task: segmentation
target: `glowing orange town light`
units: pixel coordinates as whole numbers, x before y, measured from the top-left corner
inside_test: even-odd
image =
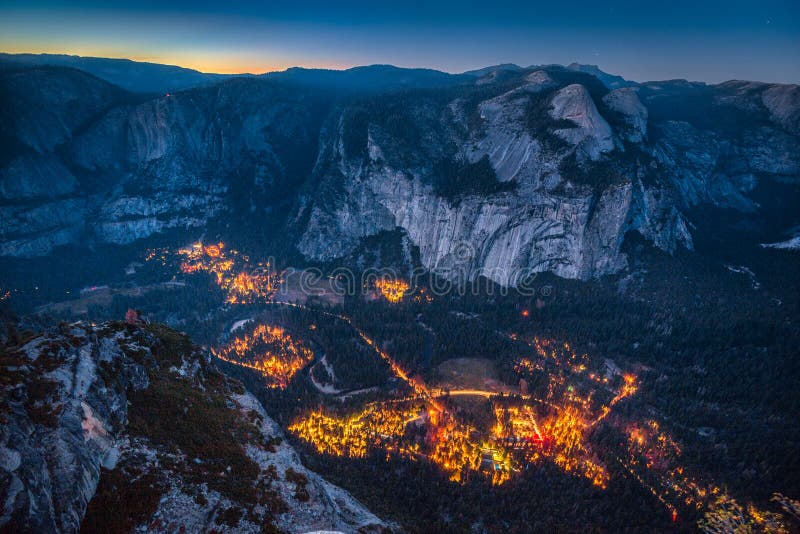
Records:
[[[313,359],[313,351],[302,342],[294,339],[280,327],[260,324],[252,332],[233,339],[228,345],[217,349],[212,349],[213,354],[221,360],[258,371],[266,380],[268,387],[285,389],[297,373]]]
[[[392,303],[400,302],[404,297],[410,288],[409,284],[403,280],[398,279],[394,280],[386,278],[382,278],[375,281],[375,286],[385,299]]]

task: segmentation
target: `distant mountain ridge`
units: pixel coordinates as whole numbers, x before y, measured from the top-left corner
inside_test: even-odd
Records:
[[[585,65],[577,63],[571,63],[565,68],[576,71],[587,73],[593,75],[606,85],[610,89],[615,89],[640,85],[636,82],[627,80],[621,76],[613,75],[603,71],[596,65]]]
[[[56,54],[14,54],[0,53],[0,68],[35,66],[52,66],[69,67],[84,71],[132,92],[161,94],[171,91],[176,91],[216,82],[239,75],[204,73],[183,67],[122,59],[101,58]]]
[[[463,74],[478,77],[484,76],[491,73],[500,71],[517,72],[524,70],[524,68],[514,63],[503,63],[505,64],[500,64],[481,68],[464,72]]]
[[[311,69],[299,67],[293,67],[286,70],[261,74],[261,78],[328,90],[354,92],[377,92],[401,88],[406,89],[443,87],[471,81],[471,77],[464,74],[451,74],[432,69],[412,68],[403,68],[390,65],[368,65],[341,70],[325,69]]]
[[[341,91],[377,92],[397,88],[431,88],[463,83],[473,78],[501,72],[514,73],[544,66],[523,67],[510,63],[490,66],[457,74],[453,74],[433,69],[417,68],[404,68],[382,64],[359,66],[343,70],[296,67],[260,74],[226,74],[206,73],[184,67],[124,59],[89,57],[61,54],[18,54],[0,53],[0,70],[18,67],[49,66],[70,67],[86,72],[129,91],[139,93],[163,94],[219,82],[230,78],[255,76],[278,81]],[[598,78],[611,89],[636,85],[636,83],[600,70],[597,66],[572,63],[566,69],[589,73]]]
[[[477,77],[481,77],[489,75],[495,76],[499,73],[516,73],[527,70],[546,68],[565,68],[573,71],[587,73],[597,78],[602,82],[610,89],[615,89],[625,87],[630,87],[640,85],[636,82],[627,80],[621,76],[610,74],[601,70],[597,65],[585,65],[574,62],[565,66],[553,64],[545,65],[532,65],[528,67],[522,67],[516,64],[510,63],[499,64],[465,72],[464,74]]]

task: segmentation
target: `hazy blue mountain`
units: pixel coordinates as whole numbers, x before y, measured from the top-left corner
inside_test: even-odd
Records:
[[[0,53],[0,68],[18,66],[44,66],[42,65],[69,67],[84,71],[132,92],[151,93],[159,94],[181,90],[230,78],[230,75],[204,73],[191,69],[176,66],[120,59],[99,58],[57,54],[12,54]]]
[[[376,92],[407,88],[425,88],[442,87],[472,81],[469,76],[451,74],[431,69],[405,68],[396,67],[391,65],[373,65],[369,66],[361,66],[343,70],[319,69],[311,69],[295,67],[282,71],[263,74],[262,78],[311,87],[335,91]]]
[[[500,64],[481,68],[464,72],[463,74],[477,77],[481,77],[496,71],[501,71],[518,72],[524,70],[521,66],[511,63],[503,63],[505,64]]]
[[[604,83],[609,89],[614,89],[639,85],[636,82],[627,80],[620,76],[607,73],[603,71],[596,65],[587,65],[576,63],[571,63],[566,68],[571,70],[588,73],[594,76]]]
[[[71,67],[91,74],[131,92],[163,94],[217,82],[234,77],[251,75],[232,75],[205,73],[182,67],[121,59],[113,59],[51,54],[12,54],[0,53],[0,69],[34,66],[50,66]],[[431,69],[403,68],[387,65],[370,65],[341,70],[323,69],[311,69],[295,67],[282,71],[261,74],[262,78],[326,90],[350,92],[376,92],[406,88],[426,88],[447,86],[467,81],[471,78],[465,75],[455,75]]]

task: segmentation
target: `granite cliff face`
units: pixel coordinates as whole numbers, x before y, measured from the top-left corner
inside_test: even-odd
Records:
[[[223,530],[241,532],[261,532],[265,524],[290,532],[334,529],[347,532],[379,530],[386,525],[347,493],[303,467],[293,449],[284,440],[280,429],[266,414],[258,401],[241,386],[213,369],[207,357],[180,334],[157,325],[98,324],[76,323],[57,327],[35,336],[13,333],[4,341],[0,390],[0,503],[0,528],[16,532],[55,532],[143,530],[158,532]]]
[[[701,203],[757,214],[760,208],[750,194],[762,181],[797,183],[800,172],[800,92],[793,86],[734,81],[712,86],[680,81],[634,84],[587,66],[487,69],[449,78],[441,73],[372,67],[344,72],[289,71],[283,76],[232,79],[158,98],[132,95],[87,74],[55,67],[2,72],[4,148],[0,172],[0,255],[41,257],[60,244],[127,243],[168,230],[188,229],[196,235],[212,222],[258,227],[269,213],[288,213],[272,231],[284,233],[307,259],[331,261],[357,252],[364,238],[400,228],[408,245],[417,246],[423,266],[451,276],[483,276],[510,285],[529,272],[552,271],[561,276],[584,279],[621,270],[628,263],[621,249],[627,232],[636,232],[667,252],[693,247],[688,210]]]
[[[274,206],[291,202],[291,191],[299,177],[308,172],[307,153],[315,153],[319,118],[318,98],[265,80],[235,79],[213,86],[151,99],[126,93],[90,75],[68,69],[40,68],[3,74],[4,114],[14,119],[2,132],[9,141],[3,157],[0,216],[3,222],[0,255],[45,256],[57,245],[104,243],[123,244],[172,228],[198,228],[224,213],[243,213],[255,220]],[[46,80],[46,91],[38,91],[39,78]]]
[[[680,247],[693,248],[685,210],[701,202],[744,210],[757,209],[747,195],[760,180],[797,180],[800,173],[800,147],[791,118],[798,108],[796,88],[732,83],[714,87],[670,83],[609,90],[589,75],[550,68],[522,74],[511,82],[481,92],[437,100],[427,97],[373,109],[371,121],[354,122],[351,109],[342,111],[338,122],[333,120],[318,163],[319,183],[300,211],[308,222],[298,247],[310,258],[333,259],[354,249],[363,237],[400,226],[419,249],[422,263],[427,269],[486,276],[502,284],[513,283],[530,272],[550,271],[565,277],[582,279],[618,271],[627,264],[621,249],[626,232],[635,231],[669,253]],[[450,196],[436,193],[442,174],[438,161],[462,161],[475,166],[486,157],[491,166],[490,180],[516,187],[477,193],[469,182],[470,173],[461,168],[461,190],[449,188]],[[686,99],[694,104],[691,117],[671,116],[668,108]],[[409,143],[409,131],[420,133]]]

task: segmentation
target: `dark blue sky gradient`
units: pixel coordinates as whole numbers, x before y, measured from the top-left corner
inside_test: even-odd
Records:
[[[683,78],[716,82],[733,78],[788,82],[800,82],[800,0],[727,1],[678,0],[657,5],[652,2],[553,0],[547,2],[496,0],[490,2],[412,1],[403,3],[305,0],[298,2],[253,2],[233,1],[49,2],[4,0],[0,5],[0,50],[12,52],[56,52],[146,60],[220,72],[260,72],[296,66],[339,68],[378,63],[434,68],[454,72],[505,62],[529,64],[582,62],[600,65],[603,69],[636,80]]]

